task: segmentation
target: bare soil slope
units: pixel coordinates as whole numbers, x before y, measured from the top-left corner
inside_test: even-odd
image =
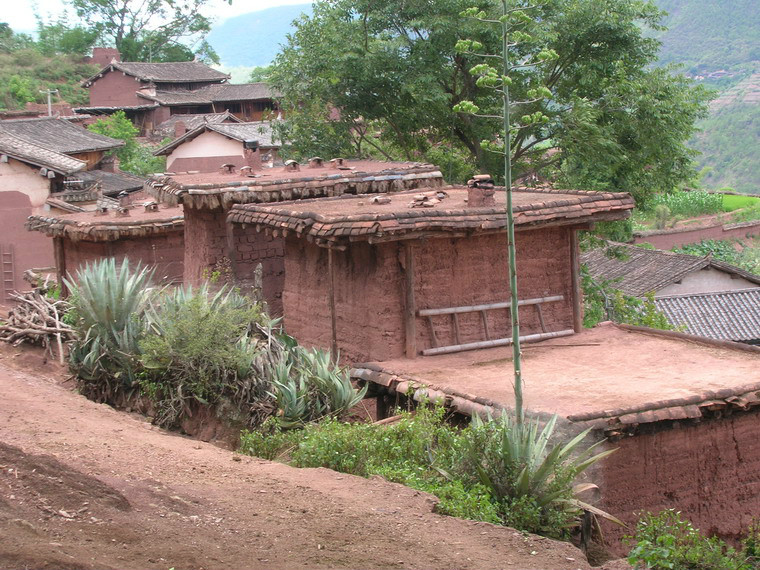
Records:
[[[0,568],[238,569],[267,568],[459,568],[589,569],[581,553],[570,545],[520,533],[506,528],[433,514],[433,497],[380,479],[367,480],[322,469],[301,470],[248,457],[157,429],[141,419],[89,401],[59,383],[60,373],[47,364],[43,366],[31,353],[0,346]]]

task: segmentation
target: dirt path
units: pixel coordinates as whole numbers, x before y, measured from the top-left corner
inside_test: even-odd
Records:
[[[0,568],[238,569],[269,568],[475,568],[589,569],[581,553],[570,545],[521,534],[513,530],[433,514],[433,497],[380,479],[367,480],[322,469],[301,470],[248,457],[159,430],[141,419],[89,401],[58,383],[54,369],[40,365],[31,354],[1,346],[0,357]],[[35,363],[34,375],[23,371]]]

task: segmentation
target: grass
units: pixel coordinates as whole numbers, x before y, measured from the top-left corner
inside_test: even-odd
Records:
[[[745,195],[740,196],[738,195],[723,195],[723,211],[730,212],[739,209],[760,205],[760,197]]]

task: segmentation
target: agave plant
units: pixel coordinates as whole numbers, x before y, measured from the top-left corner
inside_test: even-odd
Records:
[[[558,416],[553,416],[542,428],[537,418],[519,423],[509,414],[504,414],[499,418],[485,422],[477,416],[473,417],[471,437],[465,449],[469,465],[473,466],[479,482],[487,487],[494,499],[505,504],[519,503],[527,499],[542,512],[555,511],[564,512],[568,522],[583,511],[587,511],[623,525],[618,519],[598,508],[581,500],[578,495],[597,487],[591,483],[574,485],[577,476],[602,459],[614,453],[616,449],[597,452],[605,440],[600,441],[581,451],[580,446],[591,430],[584,430],[565,444],[552,443]]]
[[[71,366],[85,385],[81,386],[91,397],[107,400],[114,395],[113,385],[131,387],[135,379],[136,356],[138,352],[138,342],[143,330],[143,315],[152,291],[149,286],[153,276],[153,271],[139,265],[132,271],[126,257],[118,267],[113,257],[88,264],[77,272],[75,280],[65,282],[70,291],[76,320],[73,324],[79,335],[71,351]]]

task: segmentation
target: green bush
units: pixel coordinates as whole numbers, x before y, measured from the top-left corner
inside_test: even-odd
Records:
[[[751,570],[755,568],[745,555],[728,546],[718,538],[706,538],[688,521],[683,519],[678,511],[671,509],[663,511],[656,515],[648,513],[641,517],[637,524],[634,536],[628,538],[634,545],[628,556],[629,563],[637,568],[644,568],[654,570]]]
[[[234,292],[222,290],[211,296],[206,286],[195,290],[191,286],[166,292],[153,303],[147,314],[148,332],[139,343],[140,359],[143,369],[140,383],[143,390],[157,405],[156,424],[169,427],[175,426],[193,401],[207,405],[217,405],[224,399],[230,400],[236,410],[245,411],[247,423],[259,424],[266,416],[269,384],[266,378],[254,373],[254,364],[260,350],[258,339],[253,334],[253,324],[262,318],[260,308]]]
[[[670,216],[681,218],[697,217],[703,215],[718,213],[724,211],[723,204],[723,196],[719,194],[707,193],[709,192],[701,191],[678,191],[662,194],[658,194],[652,197],[644,204],[642,209],[646,212],[652,212],[656,213],[659,208],[663,206],[667,208]]]
[[[117,394],[133,390],[139,365],[137,358],[139,340],[143,332],[143,314],[153,290],[149,287],[154,272],[138,265],[132,270],[126,257],[118,268],[114,259],[110,258],[88,264],[77,272],[75,281],[65,280],[71,294],[72,313],[69,317],[77,333],[77,338],[70,349],[70,365],[79,380],[79,388],[86,396],[99,401],[112,401]]]

